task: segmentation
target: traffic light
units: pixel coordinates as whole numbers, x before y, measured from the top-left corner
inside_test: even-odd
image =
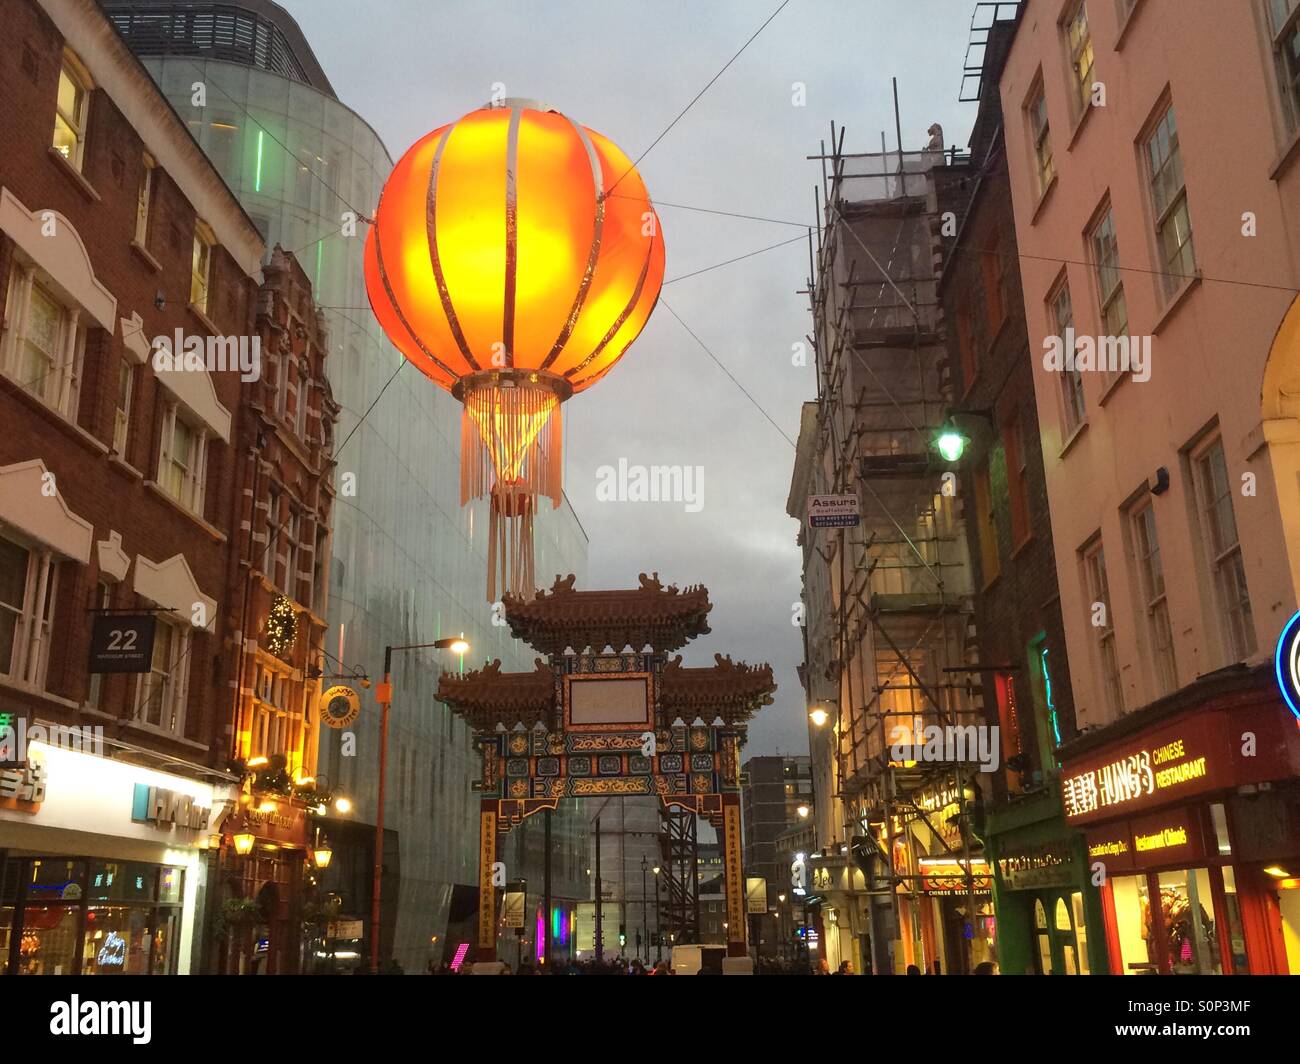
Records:
[[[620,948],[625,947],[627,942],[626,928],[626,924],[620,924],[619,931],[619,944]]]

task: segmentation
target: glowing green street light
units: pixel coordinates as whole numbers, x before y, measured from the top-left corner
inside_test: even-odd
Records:
[[[957,463],[963,456],[966,446],[969,441],[967,437],[956,430],[950,423],[942,429],[935,442],[936,448],[943,459],[950,463]]]

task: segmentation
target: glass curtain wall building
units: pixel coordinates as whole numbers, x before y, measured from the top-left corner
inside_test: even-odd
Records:
[[[487,511],[484,501],[460,507],[460,405],[409,365],[386,340],[368,307],[363,278],[364,216],[372,214],[393,160],[372,127],[339,101],[294,20],[277,5],[260,0],[218,4],[105,0],[103,6],[267,239],[295,255],[311,279],[329,329],[328,376],[342,413],[336,430],[336,493],[326,648],[331,655],[379,679],[385,646],[420,643],[462,633],[472,646],[463,668],[499,658],[506,669],[530,669],[535,655],[497,623],[485,598]],[[477,883],[477,799],[470,786],[479,769],[466,727],[433,700],[438,671],[459,665],[446,651],[418,651],[395,655],[387,772],[386,828],[397,831],[397,853],[386,843],[384,942],[393,932],[391,955],[410,973],[441,954],[452,887]],[[355,756],[344,756],[343,732],[323,729],[319,770],[356,805],[351,819],[374,824],[379,716],[370,688],[355,726]],[[554,573],[586,577],[587,537],[568,502],[538,516],[537,578],[548,586]],[[553,894],[558,898],[586,898],[586,843],[579,809],[557,812],[553,822]],[[369,920],[369,878],[354,874],[355,890],[342,889],[345,912]],[[540,887],[543,869],[510,852],[518,844],[507,835],[505,856],[511,872]],[[194,105],[199,84],[207,96],[203,106]],[[370,846],[364,832],[355,831],[359,846]],[[344,671],[327,659],[326,673]]]

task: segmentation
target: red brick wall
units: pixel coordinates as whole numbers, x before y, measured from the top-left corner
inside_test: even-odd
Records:
[[[12,0],[4,5],[4,29],[0,40],[0,182],[30,210],[54,210],[64,217],[84,241],[97,278],[118,299],[117,318],[141,314],[147,335],[207,335],[207,325],[187,308],[195,210],[163,169],[155,169],[147,246],[159,269],[133,248],[138,184],[142,178],[144,143],[103,89],[95,89],[90,100],[82,174],[99,198],[91,197],[50,152],[63,41],[32,0]],[[183,552],[202,591],[219,602],[219,627],[227,611],[229,547],[238,473],[231,446],[210,437],[204,517],[216,535],[144,484],[156,477],[165,394],[148,364],[137,366],[125,463],[110,458],[119,364],[124,350],[120,325],[112,331],[97,329],[87,336],[77,429],[0,376],[0,467],[38,458],[56,475],[58,490],[72,511],[94,524],[96,542],[117,530],[126,554],[161,562]],[[224,766],[228,756],[228,671],[218,634],[193,632],[185,736],[208,747],[206,752],[116,723],[108,724],[109,733],[191,759]],[[79,703],[86,697],[90,614],[99,574],[94,548],[89,565],[62,563],[46,687],[53,694]],[[257,288],[222,247],[213,248],[208,316],[221,335],[251,335]],[[0,685],[0,704],[56,720],[77,720],[76,710]],[[118,719],[128,717],[130,677],[105,676],[101,707]],[[212,374],[219,401],[237,416],[242,388],[237,373]],[[13,241],[0,233],[0,293],[5,292],[13,264]],[[134,571],[114,594],[113,606],[137,605],[129,589]],[[178,118],[176,136],[187,136]],[[232,197],[229,211],[240,213]],[[86,715],[81,723],[101,723]]]

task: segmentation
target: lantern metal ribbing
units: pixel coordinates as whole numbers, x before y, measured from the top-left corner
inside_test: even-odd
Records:
[[[498,583],[505,594],[528,598],[534,594],[533,524],[540,496],[559,506],[562,498],[561,404],[605,375],[640,333],[657,302],[664,271],[664,246],[657,217],[639,173],[621,150],[601,135],[540,104],[510,99],[472,112],[420,139],[400,160],[386,183],[366,245],[365,274],[369,299],[380,325],[409,361],[462,402],[461,501],[490,496],[488,600],[495,601]]]

